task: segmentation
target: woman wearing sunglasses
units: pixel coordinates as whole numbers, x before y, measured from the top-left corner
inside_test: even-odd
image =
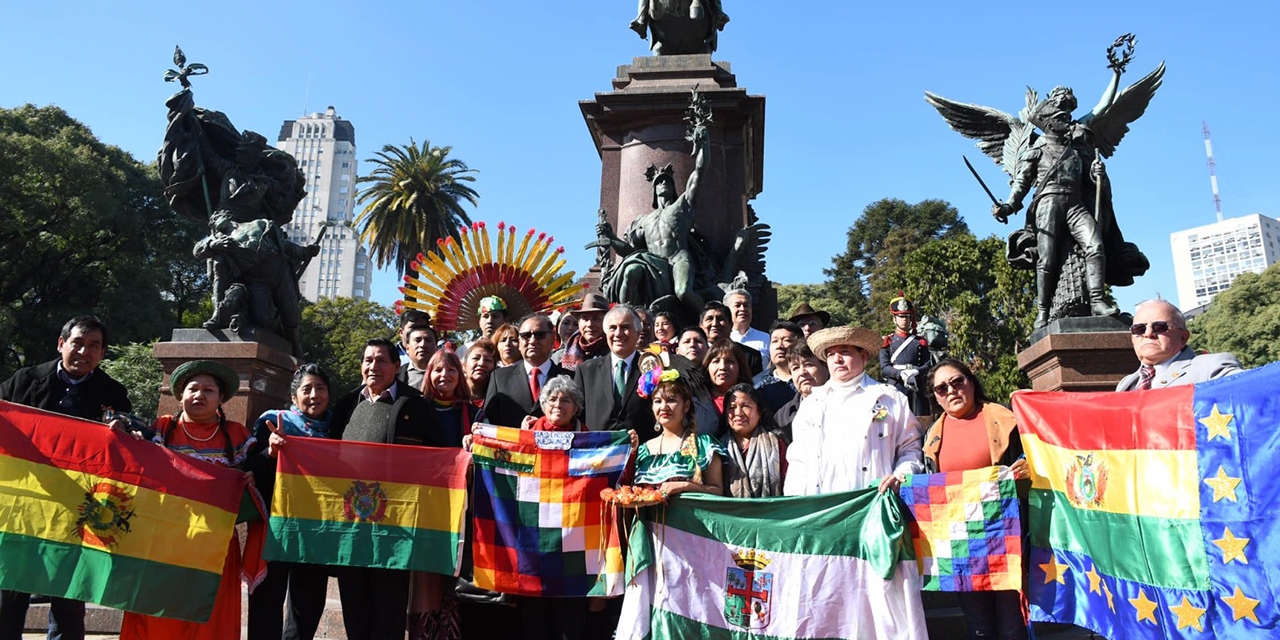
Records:
[[[966,364],[954,359],[945,359],[932,367],[929,383],[935,398],[944,412],[926,433],[924,441],[924,462],[927,473],[962,471],[997,465],[1010,466],[1017,480],[1029,479],[1029,467],[1022,453],[1015,416],[1010,410],[987,399],[980,383]],[[1001,640],[1024,640],[1028,637],[1026,623],[1022,617],[1018,591],[966,592],[957,594],[971,637],[994,638]]]

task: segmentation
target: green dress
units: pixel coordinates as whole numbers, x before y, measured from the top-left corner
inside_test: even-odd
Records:
[[[714,455],[718,454],[723,461],[726,453],[721,444],[709,435],[699,434],[695,436],[696,457],[679,450],[668,453],[652,454],[647,444],[642,444],[638,449],[636,459],[636,472],[635,485],[658,485],[666,481],[683,480],[692,480],[697,469],[707,469]]]

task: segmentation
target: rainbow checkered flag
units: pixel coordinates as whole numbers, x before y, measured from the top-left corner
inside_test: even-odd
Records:
[[[1014,479],[1009,467],[989,467],[972,471],[909,475],[900,487],[899,493],[914,518],[909,525],[925,590],[952,591],[1020,590],[1022,577],[1022,552],[1020,511]]]
[[[615,486],[630,456],[630,437],[626,431],[588,432],[583,433],[534,431],[484,425],[473,431],[473,454],[474,580],[478,587],[511,594],[546,597],[612,596],[622,594],[624,569],[617,531],[600,496],[600,490]]]

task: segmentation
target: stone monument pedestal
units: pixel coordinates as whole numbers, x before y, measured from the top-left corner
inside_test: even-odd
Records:
[[[738,231],[748,224],[753,214],[748,205],[763,189],[763,168],[765,96],[751,95],[739,85],[727,62],[713,61],[711,54],[634,57],[632,64],[619,66],[610,91],[594,94],[594,99],[579,101],[580,109],[602,163],[600,207],[607,211],[607,220],[621,237],[634,219],[653,211],[653,190],[646,178],[647,167],[672,165],[678,192],[683,193],[694,162],[686,135],[685,113],[694,87],[705,97],[714,117],[708,127],[710,149],[700,183],[694,225],[714,255],[727,256]],[[755,317],[765,319],[775,316],[776,293],[766,281],[757,295]],[[600,270],[594,267],[584,280],[598,291]]]
[[[240,376],[240,385],[237,395],[223,406],[228,419],[251,426],[265,410],[286,408],[290,405],[289,390],[293,374],[299,363],[291,354],[290,344],[280,336],[264,331],[247,331],[242,335],[223,330],[187,329],[175,329],[170,342],[156,343],[154,350],[155,357],[161,361],[165,376],[161,389],[161,399],[157,415],[171,414],[176,415],[181,411],[181,404],[173,395],[169,387],[169,377],[178,366],[188,361],[200,359],[216,360],[228,366]]]
[[[1086,318],[1065,318],[1057,320],[1032,335],[1033,344],[1018,354],[1018,367],[1029,376],[1034,391],[1113,391],[1120,380],[1137,369],[1139,364],[1131,343],[1127,322],[1111,317],[1090,317]]]

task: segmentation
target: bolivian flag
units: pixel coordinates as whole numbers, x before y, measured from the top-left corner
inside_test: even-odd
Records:
[[[280,451],[265,554],[269,560],[360,567],[403,569],[457,575],[466,505],[466,474],[470,455],[462,450],[291,437],[287,446]]]
[[[1197,385],[1126,393],[1014,393],[1013,404],[1031,469],[1029,595],[1033,620],[1074,623],[1111,638],[1275,638],[1280,620],[1276,590],[1280,588],[1280,430],[1280,364]]]
[[[206,621],[211,613],[247,480],[245,474],[187,458],[156,445],[120,435],[104,425],[0,401],[0,589],[82,600],[139,613],[195,621]]]

